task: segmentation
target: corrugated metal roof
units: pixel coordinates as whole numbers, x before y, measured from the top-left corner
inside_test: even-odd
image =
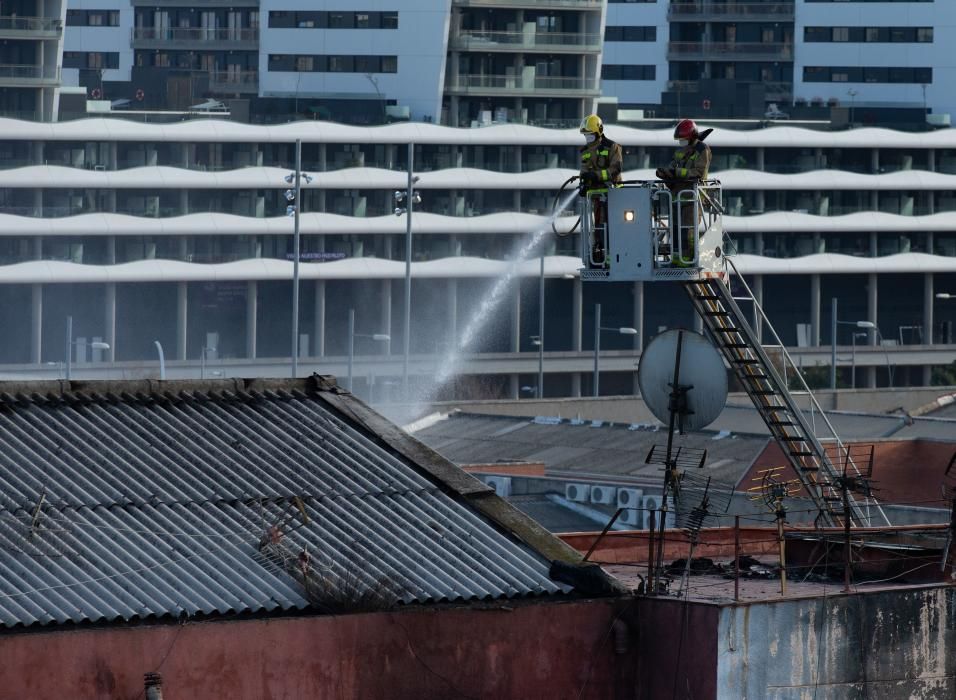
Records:
[[[242,389],[229,382],[205,390],[125,393],[101,391],[91,382],[82,393],[6,393],[0,384],[0,621],[7,626],[168,616],[303,609],[323,602],[317,591],[327,582],[379,594],[396,602],[456,601],[556,593],[563,590],[548,578],[548,560],[501,529],[421,468],[353,425],[315,391]]]
[[[544,462],[549,473],[575,478],[576,474],[627,477],[658,482],[662,479],[659,465],[643,463],[651,447],[666,443],[666,430],[658,424],[628,425],[605,423],[594,425],[589,421],[540,422],[527,418],[454,413],[447,420],[435,423],[415,432],[416,437],[452,461],[463,464],[490,463],[501,460]],[[679,436],[677,444],[708,451],[708,474],[716,479],[730,483],[735,483],[768,444],[769,436],[737,435],[722,436],[718,432],[702,431]],[[504,427],[513,427],[505,433]]]

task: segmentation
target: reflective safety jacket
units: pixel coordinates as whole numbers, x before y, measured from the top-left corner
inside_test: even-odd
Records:
[[[712,156],[710,147],[705,143],[698,140],[692,145],[677,150],[667,169],[673,172],[676,179],[681,180],[702,181],[707,179]]]
[[[621,146],[607,138],[603,136],[592,143],[584,145],[581,149],[581,176],[590,173],[596,176],[596,180],[604,186],[608,184],[620,183],[622,179],[623,157]]]

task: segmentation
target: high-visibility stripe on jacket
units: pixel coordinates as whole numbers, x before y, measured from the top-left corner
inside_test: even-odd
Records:
[[[672,170],[678,179],[689,180],[707,180],[712,156],[710,147],[702,141],[697,141],[693,146],[689,146],[676,151],[668,169]]]
[[[623,167],[623,154],[620,145],[603,136],[594,142],[581,148],[581,174],[593,173],[601,183],[608,184],[618,183],[622,180],[621,175]]]

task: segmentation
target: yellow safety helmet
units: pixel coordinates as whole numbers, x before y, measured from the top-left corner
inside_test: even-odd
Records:
[[[603,134],[603,123],[600,117],[594,113],[585,117],[582,121],[579,129],[580,133],[592,133],[598,135]]]

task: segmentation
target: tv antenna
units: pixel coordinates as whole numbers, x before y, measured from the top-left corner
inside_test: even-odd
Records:
[[[802,482],[798,478],[784,479],[786,467],[780,466],[757,471],[757,476],[751,480],[758,483],[747,490],[751,493],[750,501],[762,501],[768,511],[774,514],[776,521],[779,559],[781,595],[786,595],[786,545],[784,528],[787,512],[785,501],[797,495],[803,488]]]
[[[703,522],[715,506],[708,476],[704,485],[701,500],[687,507],[688,500],[681,497],[682,484],[690,485],[696,478],[689,476],[688,468],[702,468],[706,461],[706,449],[673,446],[675,430],[682,435],[689,430],[698,430],[713,422],[723,409],[727,394],[726,370],[720,355],[704,336],[691,331],[679,329],[667,331],[656,337],[643,352],[638,371],[641,395],[652,414],[669,427],[666,446],[654,445],[645,460],[647,464],[661,464],[664,471],[662,506],[658,528],[656,557],[652,578],[647,587],[649,592],[656,592],[654,580],[660,581],[668,506],[669,500],[673,501],[676,513],[682,516],[684,530],[690,528],[691,554]],[[728,510],[730,497],[728,491],[723,510]]]

